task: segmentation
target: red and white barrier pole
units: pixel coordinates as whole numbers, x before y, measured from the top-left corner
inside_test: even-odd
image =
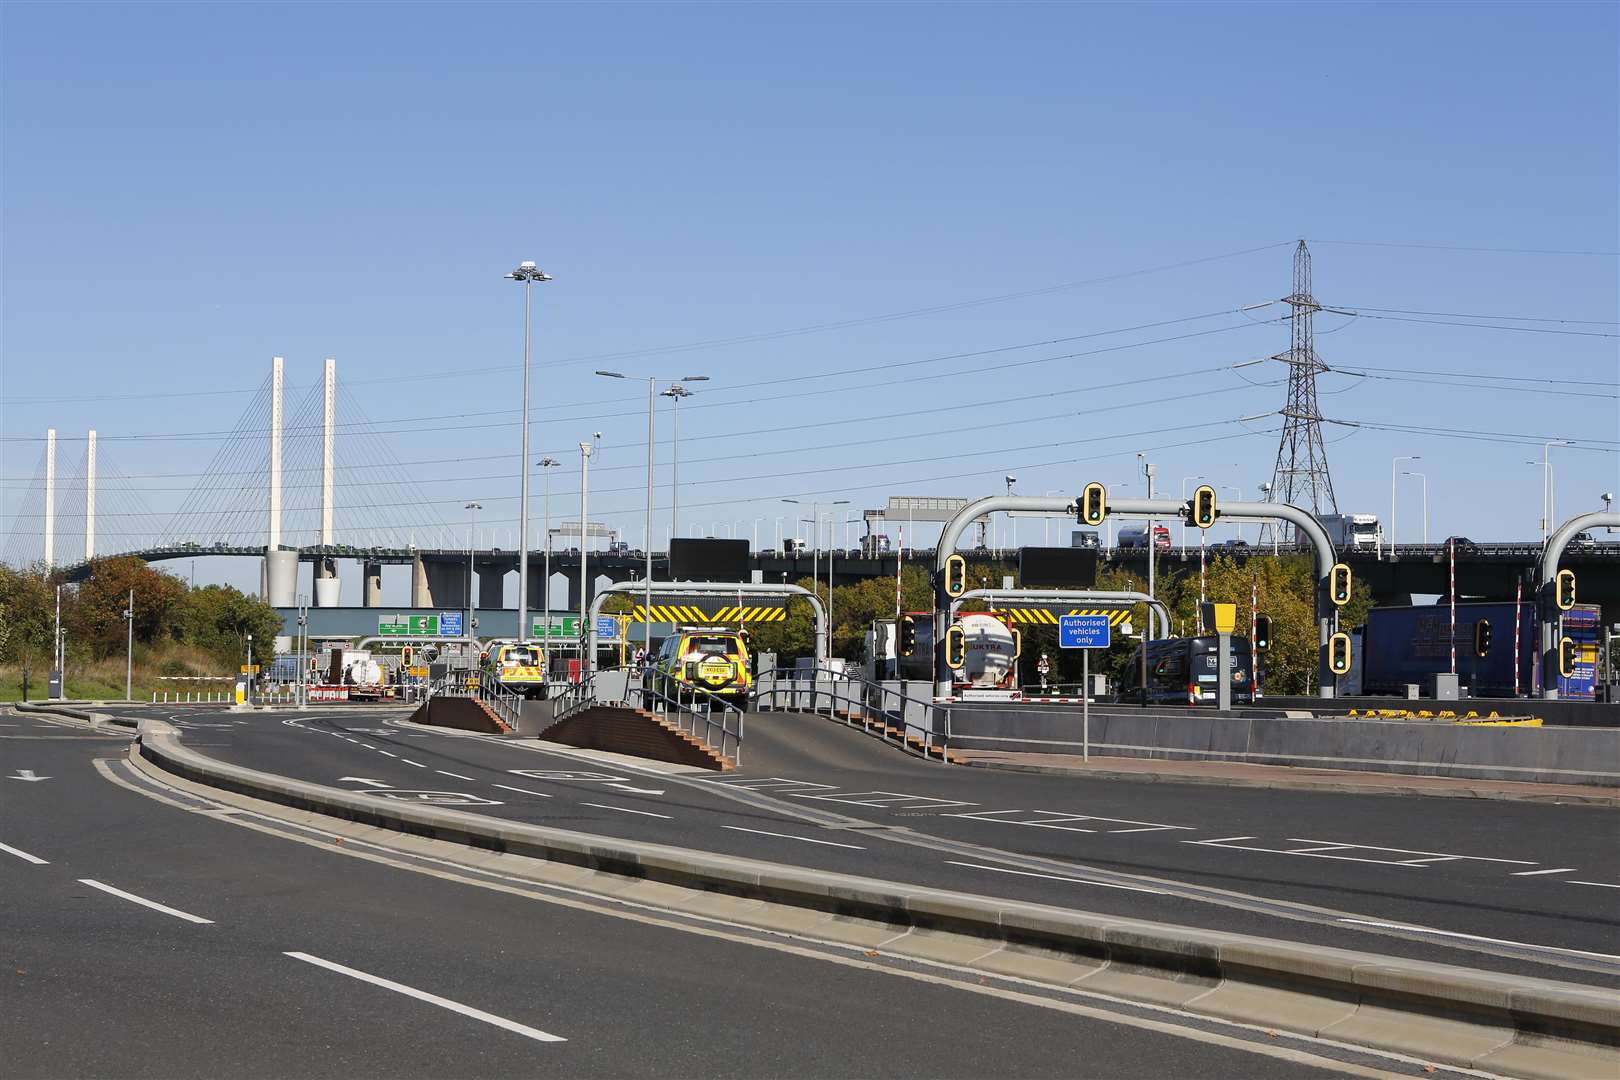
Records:
[[[1448,539],[1448,552],[1450,583],[1450,673],[1456,675],[1456,599],[1455,566],[1455,538]]]

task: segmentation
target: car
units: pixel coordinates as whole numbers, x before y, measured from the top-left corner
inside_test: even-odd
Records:
[[[751,663],[746,632],[724,628],[702,627],[682,627],[667,637],[645,671],[643,685],[648,697],[656,695],[669,699],[696,698],[700,703],[708,701],[706,694],[721,699],[743,710],[747,710],[753,687]],[[704,693],[692,694],[693,689]]]
[[[503,641],[493,641],[489,645],[481,658],[484,669],[498,681],[503,688],[526,698],[545,698],[547,688],[544,669],[544,651],[534,645]]]
[[[1589,548],[1596,547],[1598,542],[1591,532],[1587,531],[1583,531],[1574,535],[1568,542],[1568,546],[1574,548]]]
[[[1097,532],[1093,530],[1078,530],[1073,533],[1071,546],[1082,549],[1100,549],[1100,539]]]
[[[1250,551],[1250,546],[1248,542],[1240,538],[1229,539],[1218,545],[1218,549],[1230,553],[1246,553]]]
[[[1453,536],[1448,538],[1442,543],[1441,548],[1452,546],[1456,554],[1477,554],[1481,551],[1479,545],[1468,538],[1463,536]]]

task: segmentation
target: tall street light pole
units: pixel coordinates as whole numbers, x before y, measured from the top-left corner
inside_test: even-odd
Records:
[[[1403,475],[1417,477],[1421,480],[1422,500],[1422,542],[1426,547],[1429,542],[1427,487],[1426,473],[1411,471],[1403,471]]]
[[[471,641],[473,637],[473,624],[475,617],[474,584],[475,570],[476,530],[476,513],[483,508],[479,502],[469,502],[463,506],[469,513],[469,536],[468,545],[469,563],[467,583],[468,592],[467,601],[467,613],[464,634]],[[522,637],[521,626],[518,637]]]
[[[134,599],[134,589],[130,588],[127,606],[123,613],[127,626],[126,663],[126,701],[132,700],[132,655],[133,633]]]
[[[1397,463],[1403,460],[1412,461],[1422,460],[1421,456],[1403,456],[1392,457],[1391,474],[1391,502],[1390,525],[1390,554],[1393,559],[1398,539],[1397,521],[1398,507],[1396,488],[1397,481],[1396,477]]]
[[[580,670],[582,683],[588,679],[595,657],[587,655],[589,636],[585,622],[589,605],[588,588],[588,546],[586,539],[588,532],[588,487],[589,461],[593,445],[591,441],[581,441],[579,445],[581,456],[580,565],[579,585],[580,589],[580,623],[578,628],[580,632],[581,656]]]
[[[551,276],[538,269],[533,261],[525,261],[504,277],[523,284],[524,304],[524,328],[521,415],[521,448],[520,469],[518,621],[517,641],[521,644],[527,640],[528,567],[529,483],[530,470],[529,451],[529,387],[530,379],[532,287],[534,283],[552,280]]]
[[[618,372],[597,370],[595,375],[623,380],[645,378],[647,383],[648,424],[647,437],[645,532],[644,549],[645,563],[644,574],[644,648],[647,656],[651,657],[652,579],[652,527],[655,432],[655,407],[658,381],[656,376],[633,376]],[[706,375],[685,376],[680,382],[694,382],[707,381]],[[582,618],[584,614],[585,602],[582,598]]]
[[[550,470],[562,464],[548,455],[536,464],[542,469],[544,478],[543,515],[544,531],[543,582],[542,663],[543,678],[549,680],[550,675],[549,652],[548,648],[550,636],[550,601],[551,577],[549,565],[551,529],[549,514],[549,503],[551,491]]]
[[[679,427],[679,403],[684,398],[693,395],[683,384],[677,382],[663,391],[660,396],[672,398],[672,493],[671,540],[678,531],[678,472],[679,464],[678,449]],[[701,377],[690,381],[707,381]]]

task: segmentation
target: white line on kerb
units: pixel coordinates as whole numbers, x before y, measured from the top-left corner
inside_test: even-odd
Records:
[[[721,828],[729,830],[797,840],[810,843],[856,850],[865,850],[864,847],[792,835],[747,828],[726,825]]]
[[[542,797],[550,798],[554,796],[545,793],[535,792],[527,789],[523,789],[501,784],[492,784],[494,787],[510,791]]]
[[[424,764],[413,761],[409,759],[400,758],[398,759],[408,765],[421,768],[427,768]]]
[[[963,867],[1024,876],[1131,891],[1150,893],[1157,895],[1164,895],[1158,890],[1123,885],[1087,879],[1072,878],[1033,872],[1022,871],[999,867],[947,860],[946,864]]]
[[[48,865],[48,861],[37,857],[12,846],[0,842],[0,851],[4,851],[17,857],[27,862],[37,865]]]
[[[588,802],[583,802],[582,805],[628,813],[665,819],[671,819],[671,815],[666,815],[620,807],[606,804],[599,804]]]
[[[469,777],[444,770],[434,770],[440,774],[464,780],[471,782],[476,782],[475,778]]]
[[[562,1042],[566,1039],[490,1013],[396,982],[341,965],[303,952],[288,951],[284,955],[441,1007],[541,1042]]]
[[[1572,872],[1578,868],[1553,868],[1540,870],[1515,872],[1509,876],[1538,876],[1559,873]]]
[[[93,879],[77,879],[81,883],[129,901],[196,924],[212,924],[213,920],[202,918],[133,894],[105,884]]]

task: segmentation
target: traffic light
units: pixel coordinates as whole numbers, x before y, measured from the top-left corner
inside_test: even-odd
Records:
[[[1351,643],[1348,634],[1339,632],[1332,635],[1328,640],[1329,662],[1330,670],[1337,675],[1347,674],[1351,668]]]
[[[1207,485],[1201,485],[1194,492],[1191,505],[1192,509],[1192,523],[1201,529],[1208,529],[1215,524],[1217,516],[1215,488]]]
[[[1566,636],[1560,638],[1558,649],[1558,666],[1561,677],[1567,679],[1574,677],[1576,666],[1576,644],[1574,640]]]
[[[1254,651],[1261,652],[1269,650],[1272,631],[1270,616],[1263,614],[1257,614],[1254,619],[1254,640],[1252,644]]]
[[[1341,607],[1349,603],[1352,592],[1352,577],[1350,568],[1341,562],[1333,566],[1330,572],[1329,583],[1329,595],[1333,605]]]
[[[944,590],[947,596],[953,599],[959,597],[966,591],[967,583],[967,569],[965,559],[959,554],[952,553],[947,559],[944,569]]]
[[[1017,660],[1021,656],[1022,642],[1021,630],[1015,627],[1010,628],[1013,638],[1013,660]]]
[[[965,664],[965,633],[960,625],[953,625],[947,629],[945,637],[945,658],[947,667],[954,670],[960,670]]]
[[[1482,619],[1476,622],[1474,628],[1474,650],[1477,657],[1483,658],[1489,654],[1492,641],[1492,628],[1488,620]]]
[[[1576,580],[1573,570],[1559,570],[1555,580],[1555,600],[1558,610],[1570,610],[1576,603]]]
[[[912,656],[916,646],[916,631],[915,620],[911,615],[901,616],[897,623],[897,631],[896,652],[897,656]]]
[[[409,645],[402,647],[401,654],[401,662],[402,666],[409,667],[412,665],[413,653],[412,649]]]
[[[1094,482],[1085,485],[1080,502],[1079,519],[1081,524],[1096,526],[1102,524],[1107,514],[1106,490],[1103,484]]]

